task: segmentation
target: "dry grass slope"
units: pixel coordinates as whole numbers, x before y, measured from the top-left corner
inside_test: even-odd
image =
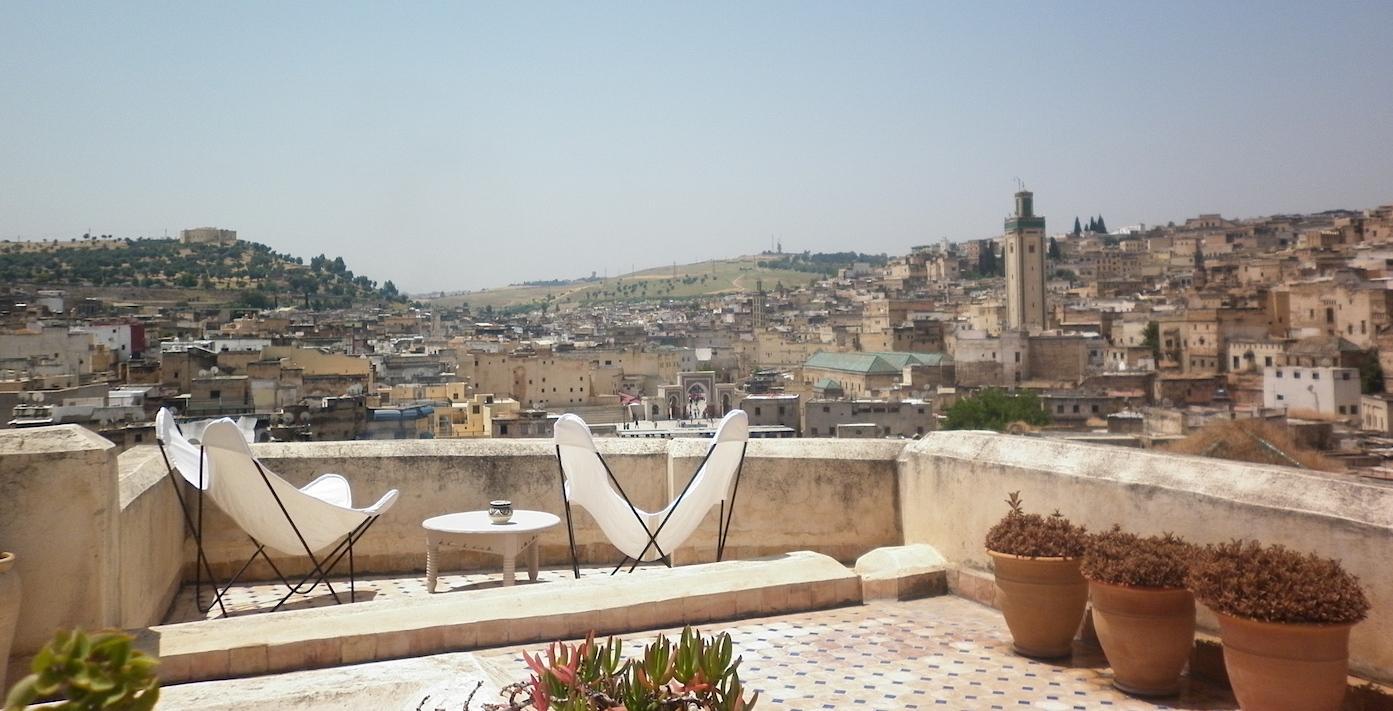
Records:
[[[1268,465],[1291,466],[1321,471],[1333,472],[1344,471],[1342,465],[1314,450],[1297,443],[1283,426],[1262,420],[1249,419],[1213,423],[1181,440],[1161,447],[1163,451]]]

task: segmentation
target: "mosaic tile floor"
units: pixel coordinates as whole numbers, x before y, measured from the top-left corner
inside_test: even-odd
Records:
[[[707,626],[705,632],[729,631],[742,660],[741,676],[747,687],[761,692],[759,707],[801,710],[857,708],[874,709],[1040,709],[1051,710],[1096,709],[1234,709],[1238,707],[1226,690],[1196,682],[1189,684],[1181,696],[1151,700],[1131,697],[1113,688],[1109,669],[1100,653],[1080,649],[1070,661],[1052,662],[1031,660],[1011,653],[1006,625],[997,611],[960,598],[945,596],[909,602],[889,602]],[[520,652],[533,646],[476,652],[495,668],[525,670]],[[625,637],[636,651],[645,635],[629,635]]]
[[[223,602],[229,617],[271,610],[285,595],[287,588],[279,583],[258,582],[233,586],[224,597]],[[355,599],[361,601],[432,595],[427,591],[425,575],[416,576],[364,576],[357,579]],[[213,594],[207,586],[203,587],[201,602],[203,606],[213,605],[207,613],[200,613],[194,604],[195,587],[187,584],[176,597],[164,622],[170,624],[222,617],[222,610],[213,604]],[[439,575],[436,594],[499,587],[502,579],[499,568],[465,573]],[[336,604],[333,598],[322,584],[308,595],[294,595],[279,609],[284,610],[318,607]],[[525,567],[516,572],[516,585],[538,584],[573,579],[570,568],[543,568],[536,583],[529,581]],[[345,603],[348,599],[348,578],[332,578],[333,587]],[[580,574],[585,577],[609,575],[613,567],[583,567]],[[657,568],[657,564],[636,569],[635,574]]]

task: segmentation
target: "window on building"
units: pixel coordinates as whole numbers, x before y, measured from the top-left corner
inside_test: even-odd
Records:
[[[499,432],[502,436],[508,434],[508,424],[499,424]]]
[[[814,427],[810,429],[810,434],[814,436],[818,435],[818,428]]]
[[[757,417],[761,415],[761,408],[759,407],[755,407],[754,409],[754,413]]]
[[[1269,367],[1273,365],[1273,360],[1271,356],[1265,356],[1264,361],[1264,365]]]
[[[209,393],[209,397],[212,399],[218,399],[221,395],[220,390],[211,390]]]
[[[1098,413],[1099,411],[1099,407],[1097,404],[1093,404],[1090,409],[1092,413]]]
[[[1349,410],[1350,414],[1359,414],[1359,405],[1350,405]]]
[[[1342,372],[1342,380],[1343,380],[1347,381],[1351,379],[1351,375],[1347,370],[1346,372]]]
[[[831,412],[830,411],[830,407],[828,406],[823,406],[822,408],[822,412],[827,413]]]
[[[1337,407],[1339,415],[1340,414],[1346,414],[1346,408],[1344,405],[1340,405]]]
[[[1276,400],[1281,401],[1285,399],[1284,395],[1280,394],[1276,394]]]
[[[1319,380],[1320,378],[1320,373],[1317,371],[1313,371],[1311,374],[1311,379],[1314,380]]]
[[[1293,370],[1292,378],[1296,379],[1300,379],[1301,378],[1301,374],[1299,370]]]
[[[1080,411],[1080,407],[1077,403],[1072,406],[1072,412],[1075,413],[1079,413]]]
[[[1063,414],[1065,408],[1063,404],[1059,404],[1056,406],[1056,410],[1058,414]]]

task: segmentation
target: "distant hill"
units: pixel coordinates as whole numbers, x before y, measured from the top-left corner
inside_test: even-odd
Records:
[[[355,275],[341,259],[318,255],[305,264],[301,258],[276,252],[267,245],[242,240],[231,244],[185,244],[176,239],[112,239],[85,237],[81,240],[45,242],[0,242],[0,282],[42,288],[93,288],[133,295],[141,290],[203,294],[210,301],[232,302],[262,309],[292,299],[297,302],[325,308],[346,306],[355,302],[401,299],[391,280],[380,285],[366,276]]]
[[[539,281],[499,288],[478,290],[437,297],[432,302],[447,306],[466,304],[474,310],[489,308],[505,311],[521,311],[567,303],[591,303],[661,299],[683,299],[754,290],[758,281],[762,281],[765,289],[772,289],[781,284],[786,287],[802,286],[822,277],[835,274],[837,269],[850,266],[853,261],[885,262],[883,256],[840,253],[834,255],[810,254],[767,254],[652,268],[605,279],[596,278]]]

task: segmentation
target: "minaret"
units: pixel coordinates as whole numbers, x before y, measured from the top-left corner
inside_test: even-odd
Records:
[[[1007,327],[1016,330],[1043,330],[1046,326],[1045,275],[1045,219],[1033,213],[1033,194],[1025,189],[1015,193],[1015,214],[1005,220],[1004,257],[1006,269],[1007,311]]]

